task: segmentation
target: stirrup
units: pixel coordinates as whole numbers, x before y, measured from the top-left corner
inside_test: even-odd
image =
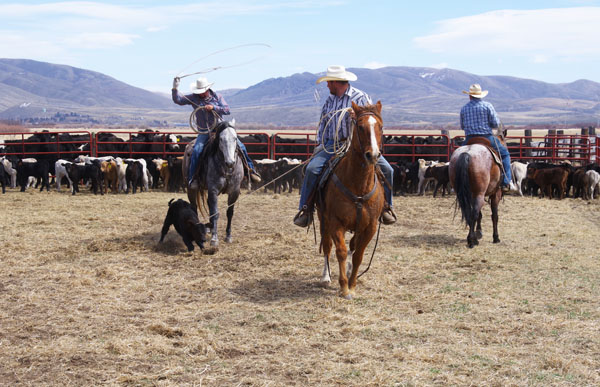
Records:
[[[300,227],[308,227],[312,222],[313,210],[308,208],[305,204],[301,210],[297,213],[293,220],[294,224]]]

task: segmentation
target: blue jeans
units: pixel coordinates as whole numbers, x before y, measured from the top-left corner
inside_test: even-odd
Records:
[[[190,183],[198,166],[199,159],[205,145],[209,138],[209,133],[199,133],[195,142],[190,162],[188,173],[188,179]],[[254,167],[253,163],[248,154],[245,146],[238,137],[237,139],[238,146],[241,150],[250,169],[254,171]]]
[[[465,138],[464,145],[470,138],[477,137],[483,137],[489,140],[493,148],[497,150],[501,157],[504,170],[503,177],[503,185],[509,186],[511,179],[512,181],[511,164],[510,155],[507,149],[500,141],[496,136],[492,135],[470,135]]]
[[[314,190],[324,166],[333,156],[333,154],[327,153],[324,149],[315,154],[309,163],[306,168],[300,195],[299,209],[301,209],[307,202],[311,194]],[[383,156],[379,158],[377,163],[389,184],[393,186],[393,169]],[[385,183],[384,186],[384,194],[386,201],[391,208],[392,205],[392,193]],[[333,148],[333,143],[328,143],[325,148],[331,152]]]

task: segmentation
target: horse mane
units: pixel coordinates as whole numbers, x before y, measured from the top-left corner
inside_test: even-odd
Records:
[[[202,154],[200,162],[204,164],[207,159],[211,156],[218,152],[220,140],[220,135],[222,131],[229,127],[234,127],[227,121],[221,121],[216,124],[214,128],[210,133],[209,139]]]

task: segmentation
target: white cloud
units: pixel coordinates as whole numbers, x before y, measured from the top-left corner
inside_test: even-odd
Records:
[[[98,49],[114,47],[120,47],[133,44],[133,41],[139,37],[138,35],[115,33],[86,33],[78,36],[66,39],[66,41],[70,46],[88,49]]]
[[[373,62],[369,62],[363,65],[364,68],[373,69],[377,69],[389,66],[389,65],[375,61],[371,61]]]
[[[428,35],[414,38],[414,42],[418,47],[437,53],[448,53],[471,56],[494,55],[498,56],[507,54],[528,56],[547,61],[554,57],[567,58],[575,56],[600,56],[600,35],[597,31],[600,14],[600,7],[578,7],[574,8],[532,10],[499,10],[476,15],[444,20],[440,21],[436,31]]]

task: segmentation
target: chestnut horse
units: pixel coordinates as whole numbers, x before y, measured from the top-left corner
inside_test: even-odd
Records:
[[[320,222],[321,246],[325,260],[322,282],[330,282],[329,267],[329,256],[334,243],[339,267],[339,280],[341,296],[351,300],[355,292],[358,270],[363,258],[364,251],[376,232],[380,216],[384,206],[384,192],[382,182],[379,181],[375,167],[378,159],[381,155],[382,137],[381,101],[376,104],[361,107],[352,102],[352,108],[356,117],[356,123],[351,133],[349,149],[339,162],[323,191],[323,199],[317,202],[317,209]],[[354,232],[350,242],[350,251],[348,252],[345,241],[346,230]],[[346,272],[347,257],[351,258],[348,267]]]
[[[493,243],[499,243],[498,226],[498,206],[502,196],[502,192],[500,188],[501,180],[501,168],[494,160],[493,156],[488,148],[490,141],[481,137],[470,138],[467,145],[459,147],[451,156],[449,167],[449,174],[450,182],[455,191],[457,196],[456,200],[461,210],[462,218],[470,228],[467,238],[468,247],[471,248],[478,244],[478,240],[482,238],[481,220],[482,216],[481,209],[487,196],[491,207],[493,227]],[[504,133],[499,131],[498,137],[504,145]]]

